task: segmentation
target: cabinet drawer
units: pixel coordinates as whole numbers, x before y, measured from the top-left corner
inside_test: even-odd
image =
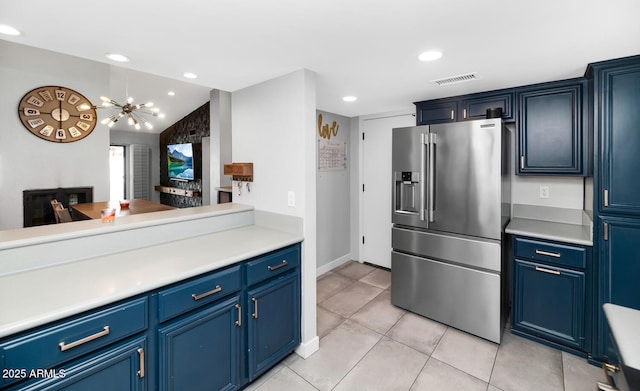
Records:
[[[217,300],[240,290],[241,286],[241,277],[240,266],[235,266],[224,270],[216,272],[159,292],[159,320],[162,322]]]
[[[145,297],[90,314],[16,338],[0,343],[0,352],[2,369],[26,369],[27,373],[32,369],[45,369],[53,367],[147,329],[147,298]],[[7,384],[14,379],[1,379],[2,384]]]
[[[256,259],[247,263],[247,284],[250,286],[259,282],[281,274],[298,267],[300,262],[299,247],[297,246],[293,246]]]
[[[583,247],[569,245],[516,237],[514,241],[514,253],[516,258],[531,260],[536,260],[559,265],[582,269],[586,268],[586,249]]]

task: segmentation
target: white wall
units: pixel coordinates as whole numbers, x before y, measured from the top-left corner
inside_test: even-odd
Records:
[[[350,248],[350,169],[351,157],[347,149],[347,169],[317,170],[316,174],[317,200],[317,264],[318,276],[338,266],[351,259]],[[322,115],[322,125],[332,126],[334,120],[338,130],[336,136],[332,134],[329,141],[340,142],[347,142],[347,148],[351,145],[350,134],[350,118],[327,112],[317,111],[316,116]],[[315,133],[317,142],[322,140],[316,124]]]
[[[315,74],[306,70],[301,70],[232,93],[232,154],[234,162],[253,162],[254,178],[250,193],[244,186],[241,195],[234,189],[233,198],[234,202],[253,205],[259,210],[287,215],[302,217],[304,230],[302,277],[302,344],[298,351],[304,358],[318,348],[316,325],[316,184],[315,93]],[[295,207],[287,206],[288,191],[295,192]]]
[[[0,136],[0,202],[2,209],[0,216],[0,230],[23,227],[22,204],[22,191],[29,189],[86,186],[94,186],[94,200],[106,200],[109,196],[109,128],[98,123],[91,135],[79,141],[70,143],[53,143],[39,138],[29,132],[20,121],[17,111],[19,100],[29,91],[40,86],[57,85],[77,90],[95,104],[100,95],[108,95],[109,85],[109,66],[95,62],[0,40],[0,116],[3,126]]]

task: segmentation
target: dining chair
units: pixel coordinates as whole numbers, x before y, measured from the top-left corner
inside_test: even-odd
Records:
[[[62,223],[71,222],[72,220],[71,216],[68,209],[61,208],[63,209],[56,209],[55,211],[57,222],[58,223]]]
[[[50,201],[50,202],[53,209],[54,215],[56,222],[56,223],[60,223],[60,218],[58,214],[59,209],[60,210],[64,210],[64,206],[56,199],[54,199]]]

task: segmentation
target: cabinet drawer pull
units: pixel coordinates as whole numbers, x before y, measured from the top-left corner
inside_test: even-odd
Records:
[[[467,109],[465,109],[467,108],[463,109],[463,118],[466,119],[467,117]]]
[[[454,120],[455,119],[454,114],[454,110],[451,110],[451,120]]]
[[[193,299],[194,300],[198,300],[216,293],[220,292],[222,289],[220,285],[216,285],[215,289],[212,290],[201,294],[193,294],[191,295]]]
[[[104,326],[103,330],[99,332],[68,344],[64,342],[59,342],[59,347],[61,351],[65,351],[75,347],[91,341],[104,336],[108,335],[110,331],[109,326]]]
[[[239,327],[241,327],[241,306],[238,304],[235,305],[235,306],[237,310],[237,316],[238,316],[236,321],[235,324],[236,325]]]
[[[522,169],[526,168],[524,167],[525,165],[525,159],[524,155],[521,155],[520,160],[520,168]]]
[[[139,366],[140,368],[137,374],[140,378],[144,378],[145,374],[145,368],[144,349],[140,348],[137,351],[139,355]]]
[[[270,266],[270,265],[267,267],[269,271],[273,271],[278,269],[287,265],[289,263],[285,260],[284,259],[281,263],[275,266]]]
[[[560,275],[561,274],[560,271],[556,270],[549,269],[543,268],[537,266],[536,265],[535,270],[539,272],[543,272],[556,275]]]
[[[252,298],[252,300],[254,304],[254,312],[252,313],[252,317],[256,319],[258,318],[258,300],[256,298]]]
[[[560,253],[549,252],[541,250],[537,250],[536,248],[535,252],[536,254],[541,255],[549,256],[558,258],[562,257]]]

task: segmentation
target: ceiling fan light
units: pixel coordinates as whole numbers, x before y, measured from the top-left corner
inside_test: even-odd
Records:
[[[130,96],[126,99],[126,103],[131,104],[132,102],[133,104],[134,98]]]
[[[146,107],[153,107],[154,105],[154,103],[152,102],[147,102],[143,105]]]

